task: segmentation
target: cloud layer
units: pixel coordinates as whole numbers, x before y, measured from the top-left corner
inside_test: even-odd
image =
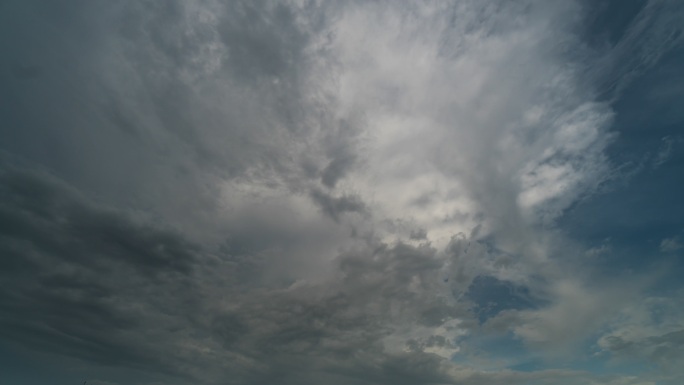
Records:
[[[607,152],[616,139],[614,102],[631,83],[681,44],[680,7],[675,1],[650,1],[639,9],[617,44],[593,45],[582,37],[593,8],[576,1],[340,2],[312,1],[206,1],[76,2],[61,6],[39,1],[3,3],[1,48],[9,54],[1,75],[0,249],[1,253],[0,333],[7,342],[58,357],[73,357],[91,368],[110,367],[150,374],[163,383],[250,384],[675,384],[681,377],[681,291],[648,292],[664,274],[661,267],[605,274],[599,259],[613,250],[608,239],[601,246],[573,238],[558,224],[567,211],[631,177]],[[651,169],[662,168],[676,154],[679,137],[665,137]],[[671,234],[658,244],[663,253],[677,254],[682,245]],[[639,373],[622,370],[620,365],[635,361],[645,366]],[[606,364],[599,370],[587,364],[592,358]],[[102,372],[96,381],[114,382]]]

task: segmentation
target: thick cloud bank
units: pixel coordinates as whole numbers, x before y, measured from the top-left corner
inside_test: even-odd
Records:
[[[5,53],[0,74],[0,286],[0,334],[9,347],[72,363],[71,375],[94,377],[88,383],[267,384],[675,384],[683,378],[684,347],[681,287],[653,290],[682,248],[678,233],[662,237],[654,247],[664,260],[637,271],[605,268],[604,257],[617,253],[609,238],[598,244],[574,237],[559,224],[567,212],[593,197],[626,186],[644,167],[612,159],[608,151],[618,138],[616,101],[640,77],[681,46],[683,8],[677,1],[647,1],[637,6],[618,37],[585,37],[598,9],[581,1],[204,1],[69,2],[7,1],[0,4],[0,46]],[[677,159],[681,136],[667,136],[651,161],[653,171]]]

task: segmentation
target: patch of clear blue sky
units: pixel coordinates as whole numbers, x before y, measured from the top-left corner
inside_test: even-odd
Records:
[[[684,235],[684,167],[684,110],[682,106],[684,93],[684,48],[681,47],[663,56],[658,64],[643,73],[625,88],[612,105],[615,113],[615,119],[612,130],[617,133],[616,140],[607,148],[607,155],[620,174],[605,191],[577,204],[568,210],[559,222],[559,226],[576,238],[584,241],[589,245],[608,244],[612,250],[603,260],[608,268],[642,268],[660,258],[669,258],[666,254],[659,251],[662,239]],[[603,11],[604,15],[593,19],[597,25],[590,26],[593,41],[606,38],[613,43],[624,33],[628,13],[638,12],[639,6],[644,1],[610,1]]]
[[[484,323],[488,319],[495,316],[501,311],[510,309],[519,310],[533,308],[537,307],[538,305],[527,287],[499,280],[493,277],[487,276],[478,276],[470,286],[466,295],[474,304],[474,311],[480,323]]]

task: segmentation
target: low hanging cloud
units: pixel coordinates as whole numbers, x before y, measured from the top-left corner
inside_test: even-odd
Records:
[[[629,302],[649,285],[629,279],[596,280],[585,249],[555,225],[567,209],[598,192],[616,169],[606,154],[615,113],[604,93],[616,91],[680,42],[676,36],[653,48],[646,43],[676,28],[676,18],[661,15],[660,7],[681,16],[681,10],[667,1],[649,1],[619,44],[596,53],[580,37],[587,6],[576,1],[480,1],[436,2],[210,1],[77,2],[63,7],[39,1],[3,3],[2,43],[12,65],[0,77],[9,108],[1,107],[3,143],[0,170],[1,331],[3,338],[30,349],[78,359],[83,363],[153,373],[165,383],[242,384],[647,384],[650,379],[618,374],[596,374],[550,360],[532,371],[474,353],[478,344],[507,335],[531,357],[548,356],[573,361],[592,337],[603,353],[662,362],[662,345],[679,353],[679,327],[634,334],[616,319],[630,311]],[[640,48],[636,64],[618,62],[632,44]],[[682,376],[669,365],[668,380]],[[662,251],[675,251],[666,239]]]

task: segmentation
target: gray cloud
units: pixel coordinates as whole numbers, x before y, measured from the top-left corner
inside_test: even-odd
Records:
[[[90,202],[71,187],[46,173],[5,164],[2,172],[3,284],[2,308],[6,311],[2,324],[5,337],[19,341],[35,348],[71,355],[102,364],[151,369],[192,376],[212,383],[230,381],[220,371],[201,374],[203,365],[214,366],[221,360],[237,360],[235,383],[283,377],[279,370],[298,371],[313,364],[323,371],[339,371],[341,377],[356,376],[345,367],[360,352],[368,351],[383,355],[381,340],[391,331],[386,300],[393,298],[400,303],[399,314],[402,318],[416,311],[426,324],[440,325],[448,313],[435,320],[432,314],[443,305],[428,298],[429,293],[413,292],[409,287],[412,277],[429,279],[420,286],[428,287],[441,282],[430,282],[440,265],[432,260],[434,250],[403,245],[392,248],[382,245],[340,257],[342,280],[323,288],[316,286],[248,293],[241,291],[240,279],[249,273],[251,260],[230,254],[241,250],[220,250],[213,260],[210,251],[188,242],[180,234],[135,220],[129,213],[104,207]],[[376,376],[385,377],[391,361],[376,368],[366,368]],[[190,372],[178,371],[196,360],[190,358],[197,353],[203,357]],[[366,261],[371,251],[379,259],[369,265]],[[417,356],[404,363],[419,362],[428,358]],[[415,373],[409,364],[408,373]]]
[[[26,171],[20,169],[6,168],[2,170],[3,220],[4,236],[13,238],[10,243],[19,247],[23,244],[37,252],[55,253],[65,260],[96,265],[106,258],[122,261],[150,273],[165,271],[176,271],[180,273],[188,273],[195,259],[196,247],[185,241],[173,232],[161,231],[143,224],[139,224],[113,210],[95,207],[87,203],[83,197],[46,173]],[[97,255],[90,255],[84,250],[101,250]]]
[[[129,214],[91,203],[71,187],[44,172],[27,170],[4,164],[1,179],[2,212],[0,222],[3,228],[2,243],[3,264],[2,327],[4,338],[21,341],[35,348],[74,356],[102,364],[147,368],[154,354],[149,341],[138,341],[135,331],[151,326],[150,314],[167,311],[163,298],[184,293],[193,284],[188,280],[197,262],[198,247],[186,241],[178,233],[141,222]],[[156,368],[171,370],[160,365]]]
[[[350,213],[358,213],[363,214],[366,212],[366,208],[362,201],[358,197],[351,195],[344,195],[340,197],[332,197],[324,192],[319,190],[313,190],[310,195],[314,201],[321,209],[325,213],[331,218],[336,221],[338,221],[341,214],[349,212]]]

